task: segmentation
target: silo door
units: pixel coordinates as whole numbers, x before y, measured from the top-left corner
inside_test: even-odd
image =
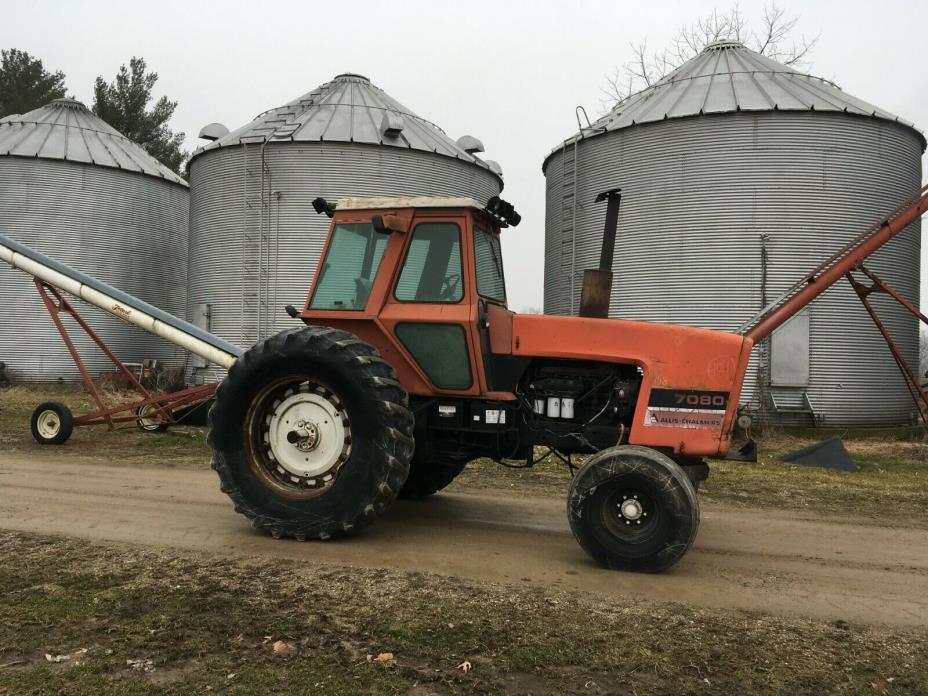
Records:
[[[770,373],[770,387],[808,387],[810,372],[810,312],[806,310],[799,313],[785,323],[771,335]]]

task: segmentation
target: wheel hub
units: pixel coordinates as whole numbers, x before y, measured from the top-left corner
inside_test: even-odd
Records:
[[[319,446],[320,440],[320,430],[316,423],[300,420],[295,425],[295,429],[287,433],[287,440],[303,452],[309,452],[314,450]]]
[[[622,516],[628,520],[635,521],[642,517],[643,509],[638,500],[634,499],[627,499],[620,504],[620,511]]]
[[[621,500],[616,503],[616,507],[618,511],[619,522],[624,522],[624,525],[641,525],[647,521],[648,513],[645,502],[638,493],[628,492],[621,495]]]
[[[39,432],[42,436],[48,439],[54,438],[59,432],[61,425],[60,418],[53,410],[44,411],[38,416],[36,424]]]
[[[272,397],[264,410],[262,442],[268,466],[284,481],[300,486],[320,487],[333,480],[339,466],[349,458],[351,446],[350,427],[343,405],[335,394],[318,384],[304,382],[289,387]]]

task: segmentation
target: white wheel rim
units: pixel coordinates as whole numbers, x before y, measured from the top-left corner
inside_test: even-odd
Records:
[[[138,418],[139,423],[143,429],[150,430],[156,430],[162,423],[160,416],[151,404],[146,404],[139,409]],[[155,411],[154,415],[151,414]]]
[[[350,453],[350,428],[345,410],[335,395],[322,387],[307,382],[286,391],[267,410],[264,423],[263,444],[268,458],[279,474],[295,483],[307,483],[311,485],[323,485],[334,478],[337,467],[347,459]]]
[[[58,414],[54,411],[50,410],[46,410],[39,414],[37,421],[37,429],[40,435],[46,439],[51,439],[57,436],[61,429],[61,420]]]

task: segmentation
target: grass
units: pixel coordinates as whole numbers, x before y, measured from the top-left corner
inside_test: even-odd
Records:
[[[118,425],[118,430],[111,432],[105,426],[77,427],[65,446],[68,456],[106,458],[112,463],[128,465],[153,464],[176,467],[207,467],[211,456],[206,441],[206,428],[186,425],[174,426],[164,433],[149,433],[141,431],[131,422]],[[97,409],[92,397],[80,387],[66,385],[62,386],[17,386],[0,390],[0,447],[13,451],[40,452],[48,450],[34,442],[30,432],[30,418],[35,407],[46,401],[57,401],[65,404],[76,415]],[[138,399],[137,395],[103,390],[102,395],[107,406]]]
[[[860,468],[860,472],[854,473],[788,465],[778,461],[782,455],[821,440],[824,436],[813,437],[778,434],[764,441],[756,465],[731,462],[712,462],[710,477],[701,492],[708,498],[721,500],[731,504],[780,507],[841,515],[868,517],[871,521],[923,526],[928,525],[928,442],[922,434],[916,439],[886,437],[846,439],[844,445]]]
[[[686,694],[777,693],[928,694],[928,633],[767,617],[753,613],[699,609],[637,601],[614,605],[571,591],[496,587],[424,574],[264,560],[212,560],[185,552],[147,551],[0,532],[0,555],[17,560],[0,571],[0,693],[134,694],[181,693],[445,694],[464,693],[507,694],[673,693]],[[294,643],[298,653],[290,658],[275,654],[271,646],[278,639]],[[390,651],[395,660],[383,665],[368,658]],[[60,663],[47,662],[45,654],[75,656]],[[465,673],[459,666],[467,661],[473,668]]]
[[[928,527],[928,438],[923,430],[909,428],[896,430],[819,431],[804,429],[771,432],[759,439],[759,455],[757,464],[713,460],[709,479],[702,484],[700,492],[705,499],[729,505],[780,508],[865,518],[876,524],[904,524]],[[177,426],[164,433],[144,433],[131,425],[112,434],[102,427],[77,428],[66,446],[69,456],[104,458],[117,465],[151,465],[207,469],[210,459],[205,427]],[[450,490],[507,495],[514,491],[549,496],[564,496],[571,478],[567,468],[552,455],[531,469],[508,469],[488,460],[473,462],[457,479]],[[34,407],[42,401],[59,400],[80,414],[94,406],[88,394],[72,387],[57,386],[38,388],[14,387],[0,391],[0,447],[37,453],[44,450],[29,435],[29,418]],[[846,448],[862,469],[858,474],[787,465],[778,460],[784,454],[837,434],[844,439]],[[108,393],[107,398],[114,402],[125,395]]]

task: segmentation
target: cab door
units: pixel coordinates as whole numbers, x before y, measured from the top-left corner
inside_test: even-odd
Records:
[[[516,386],[527,364],[528,360],[512,357],[512,312],[508,311],[499,228],[485,221],[475,217],[472,230],[475,290],[477,301],[477,327],[479,342],[479,350],[488,391],[493,393],[494,398],[507,399]]]
[[[407,237],[402,260],[380,318],[384,327],[422,378],[422,384],[414,393],[454,393],[462,395],[476,395],[481,393],[482,367],[475,358],[475,330],[477,315],[472,275],[467,272],[473,263],[465,215],[436,214],[416,216]]]

